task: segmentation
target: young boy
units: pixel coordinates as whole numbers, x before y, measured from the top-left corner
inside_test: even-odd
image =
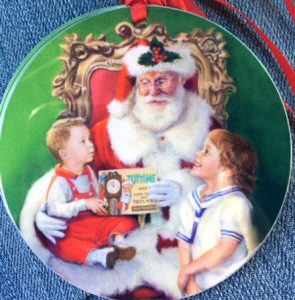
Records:
[[[98,183],[92,168],[87,164],[93,160],[95,150],[92,143],[89,130],[85,125],[81,118],[65,119],[57,121],[48,132],[46,141],[50,150],[60,163],[55,169],[55,173],[48,188],[47,197],[47,211],[48,215],[67,219],[67,228],[64,239],[57,239],[57,244],[49,243],[49,247],[52,252],[65,260],[76,263],[92,265],[97,263],[107,268],[113,268],[117,258],[130,259],[134,257],[136,250],[132,247],[121,248],[111,245],[111,240],[115,241],[124,239],[124,235],[138,227],[137,221],[130,217],[117,217],[106,216],[106,211],[107,203],[103,200],[98,198]],[[123,218],[125,222],[121,222]]]
[[[184,295],[195,294],[216,284],[227,277],[242,264],[244,260],[256,247],[256,236],[253,230],[251,220],[251,211],[252,207],[248,199],[254,187],[257,161],[256,154],[249,144],[242,138],[225,130],[217,129],[210,132],[202,150],[196,153],[194,165],[191,174],[203,180],[206,183],[190,193],[188,202],[183,205],[180,212],[182,224],[177,234],[179,241],[179,253],[181,269],[178,278],[178,286]]]

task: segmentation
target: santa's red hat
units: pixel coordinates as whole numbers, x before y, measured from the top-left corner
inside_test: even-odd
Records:
[[[171,71],[180,74],[183,78],[188,79],[192,77],[195,73],[196,69],[195,61],[191,54],[190,48],[182,43],[176,43],[172,45],[166,46],[155,38],[151,42],[147,40],[140,40],[128,50],[124,56],[115,97],[108,106],[110,114],[119,117],[125,116],[129,111],[131,102],[127,100],[134,86],[135,78],[147,72],[164,72]]]

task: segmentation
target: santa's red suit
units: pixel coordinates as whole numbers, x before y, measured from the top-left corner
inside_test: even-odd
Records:
[[[110,296],[123,293],[127,290],[131,291],[137,287],[146,283],[163,291],[170,296],[178,298],[181,296],[176,283],[179,269],[177,248],[164,249],[160,254],[156,249],[159,233],[166,238],[173,238],[178,228],[179,217],[178,212],[180,203],[186,200],[187,193],[195,188],[197,184],[196,179],[190,175],[190,169],[184,166],[193,162],[196,151],[202,148],[205,139],[212,125],[212,109],[197,95],[187,91],[184,98],[187,102],[187,106],[180,120],[168,129],[159,134],[154,133],[145,127],[133,116],[132,112],[123,117],[111,116],[107,119],[95,125],[92,129],[93,140],[96,147],[96,155],[93,167],[97,170],[136,167],[140,166],[157,170],[159,180],[169,180],[179,183],[182,188],[182,194],[177,203],[170,208],[170,217],[168,221],[164,220],[161,214],[152,214],[151,223],[142,228],[135,230],[127,239],[130,246],[135,246],[138,254],[130,262],[118,261],[113,270],[106,270],[98,266],[83,266],[65,262],[51,255],[40,241],[36,233],[34,222],[36,214],[45,199],[44,191],[50,182],[52,171],[46,174],[35,183],[29,192],[22,211],[20,221],[21,230],[25,239],[35,252],[42,258],[57,272],[65,277],[72,283],[94,294]]]

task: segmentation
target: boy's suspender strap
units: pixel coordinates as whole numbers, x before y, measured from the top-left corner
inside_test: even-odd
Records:
[[[85,167],[85,172],[88,178],[88,180],[90,187],[90,191],[92,194],[93,197],[95,193],[93,179],[91,175],[90,168],[87,164]]]
[[[79,194],[80,194],[77,188],[73,182],[70,178],[64,175],[60,174],[57,174],[55,171],[55,173],[52,177],[49,185],[47,190],[46,199],[47,202],[48,198],[49,192],[54,182],[57,178],[59,176],[63,177],[67,182],[71,188],[73,193],[73,199],[75,199],[75,196]],[[87,165],[86,165],[84,170],[84,174],[87,176],[89,184],[90,190],[91,195],[94,196],[95,194],[93,179],[91,175],[90,167]]]
[[[55,173],[52,177],[47,190],[46,197],[46,201],[48,201],[48,197],[50,189],[51,189],[52,185],[56,179],[58,175]]]

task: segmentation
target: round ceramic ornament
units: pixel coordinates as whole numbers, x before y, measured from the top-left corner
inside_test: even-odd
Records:
[[[66,24],[45,39],[27,57],[10,83],[1,105],[0,167],[1,175],[1,193],[12,219],[31,248],[48,266],[70,283],[96,295],[120,299],[155,298],[176,299],[208,289],[237,271],[256,251],[269,233],[279,214],[288,185],[290,172],[290,134],[286,114],[279,94],[266,70],[249,49],[231,34],[219,26],[193,14],[174,9],[149,6],[147,21],[134,25],[130,19],[130,10],[126,7],[117,7],[89,13]],[[246,139],[252,146],[258,158],[258,168],[254,176],[254,161],[249,169],[238,170],[238,175],[230,176],[230,182],[206,196],[201,192],[208,180],[193,171],[204,164],[194,155],[203,148],[203,154],[208,150],[204,144],[209,131],[220,126]],[[246,194],[245,185],[236,185],[236,178],[245,173],[252,187],[253,177],[257,178],[253,193]],[[81,140],[73,142],[76,155],[66,152],[76,133]],[[226,260],[219,257],[223,255],[221,243],[231,250]],[[243,161],[245,154],[241,150],[235,153],[237,161]],[[63,125],[68,135],[56,131]],[[88,156],[81,157],[85,148]]]

